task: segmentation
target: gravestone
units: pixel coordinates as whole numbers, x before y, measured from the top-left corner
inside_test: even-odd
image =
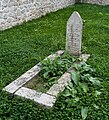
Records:
[[[67,24],[66,37],[66,51],[68,51],[71,55],[75,56],[79,56],[81,54],[81,50],[82,36],[82,28],[83,24],[82,23],[82,19],[78,12],[74,11],[76,12],[73,12],[73,13],[68,20]]]

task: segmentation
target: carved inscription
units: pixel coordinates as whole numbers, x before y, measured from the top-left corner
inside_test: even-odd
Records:
[[[73,12],[73,13],[70,17],[67,23],[66,38],[66,50],[72,54],[70,55],[79,56],[81,53],[81,49],[82,35],[82,19],[78,12]]]

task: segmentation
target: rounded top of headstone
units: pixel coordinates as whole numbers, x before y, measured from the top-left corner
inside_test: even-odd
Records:
[[[80,15],[77,11],[74,11],[70,17],[68,21],[75,22],[81,22],[79,23],[83,24],[82,19]]]

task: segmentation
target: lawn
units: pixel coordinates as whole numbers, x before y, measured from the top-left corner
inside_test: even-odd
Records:
[[[88,114],[87,120],[109,120],[109,6],[102,6],[86,4],[77,4],[68,7],[64,9],[58,11],[54,13],[47,14],[47,15],[35,20],[23,24],[4,31],[0,31],[0,120],[58,120],[81,120],[80,109],[72,108],[72,113],[69,109],[69,107],[64,107],[60,104],[63,103],[64,105],[64,98],[60,96],[57,101],[53,109],[49,110],[40,106],[33,102],[28,100],[10,95],[2,91],[2,88],[10,83],[28,70],[40,61],[50,54],[55,52],[60,49],[65,49],[66,28],[66,24],[69,17],[73,11],[78,11],[83,19],[84,25],[83,30],[82,53],[89,53],[91,56],[88,62],[92,67],[96,69],[96,76],[102,78],[101,82],[104,88],[102,93],[96,103],[100,107],[97,109],[90,107]],[[89,106],[95,101],[92,100],[89,104]]]

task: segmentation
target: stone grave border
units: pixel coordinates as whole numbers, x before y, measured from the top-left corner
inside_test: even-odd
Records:
[[[33,78],[36,77],[41,70],[41,62],[39,62],[39,63],[25,73],[4,88],[2,89],[5,91],[14,95],[15,95],[26,98],[32,100],[37,103],[38,103],[47,107],[53,107],[54,103],[55,105],[56,99],[56,98],[60,92],[64,91],[65,87],[67,86],[69,81],[71,80],[70,76],[70,72],[72,72],[76,70],[72,68],[71,68],[66,72],[58,79],[58,83],[51,86],[51,87],[46,93],[38,92],[35,90],[25,87],[23,87],[25,84]],[[65,52],[61,50],[60,50],[58,51],[54,54],[49,55],[48,57],[43,60],[45,60],[49,58],[52,59],[54,59],[59,56],[63,54]],[[84,60],[82,61],[87,61],[87,59],[91,56],[88,54],[82,54],[80,57]]]

